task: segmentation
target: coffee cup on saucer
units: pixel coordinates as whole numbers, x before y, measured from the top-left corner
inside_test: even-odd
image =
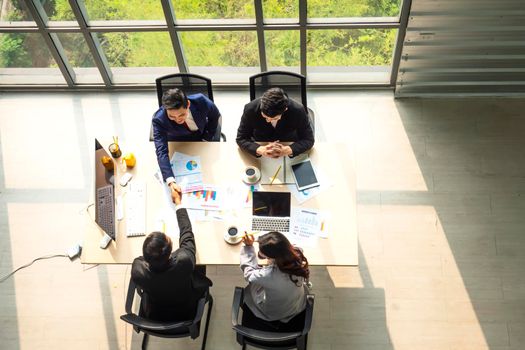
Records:
[[[227,243],[232,244],[237,244],[241,242],[242,240],[242,235],[239,235],[239,231],[237,227],[233,225],[228,227],[225,234],[224,235],[224,239]]]
[[[260,180],[261,176],[260,170],[256,167],[252,166],[247,166],[244,171],[243,177],[243,181],[247,184],[254,184],[258,182]]]

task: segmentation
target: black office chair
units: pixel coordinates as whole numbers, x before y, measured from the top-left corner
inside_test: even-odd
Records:
[[[162,322],[154,321],[144,318],[142,314],[142,304],[138,315],[132,312],[132,308],[135,292],[142,296],[142,290],[130,279],[125,308],[127,314],[119,316],[122,320],[132,325],[134,329],[137,333],[143,332],[144,336],[141,349],[145,350],[147,346],[149,335],[167,338],[175,338],[190,337],[193,339],[199,338],[201,321],[204,312],[205,304],[208,303],[208,310],[205,324],[202,344],[201,349],[204,350],[206,344],[208,329],[213,303],[213,298],[208,292],[199,300],[195,317],[191,320],[175,322]]]
[[[188,95],[201,93],[213,101],[214,100],[213,95],[211,79],[200,75],[188,73],[178,73],[174,74],[166,75],[156,79],[156,88],[159,108],[162,104],[162,96],[168,89],[178,88],[185,92]],[[218,127],[221,139],[226,142],[226,138],[224,134],[220,132],[222,125],[222,115],[219,120]],[[150,141],[153,141],[153,129],[151,126],[150,135]]]
[[[293,349],[306,350],[308,334],[310,330],[312,321],[314,304],[314,294],[307,294],[306,309],[287,323],[297,325],[301,325],[296,329],[281,331],[274,331],[260,330],[267,327],[256,327],[257,324],[265,321],[257,319],[246,319],[244,313],[241,323],[239,323],[239,312],[244,302],[244,289],[240,287],[235,287],[234,297],[232,307],[232,324],[237,337],[237,342],[241,345],[243,350],[245,350],[247,345],[253,346],[262,349]]]
[[[250,100],[253,100],[261,96],[267,89],[274,87],[279,87],[283,89],[290,98],[302,103],[308,115],[314,136],[315,136],[315,114],[307,105],[306,79],[303,75],[291,72],[281,71],[269,71],[254,75],[249,78]]]

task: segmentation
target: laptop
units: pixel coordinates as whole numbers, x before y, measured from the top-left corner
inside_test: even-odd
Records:
[[[289,232],[291,209],[291,194],[288,192],[278,192],[257,191],[253,192],[252,209],[252,231],[270,231]]]
[[[102,230],[115,241],[115,191],[114,187],[115,169],[111,170],[107,170],[100,159],[105,156],[110,157],[108,153],[104,149],[97,139],[95,139],[95,208],[96,214],[95,221]]]

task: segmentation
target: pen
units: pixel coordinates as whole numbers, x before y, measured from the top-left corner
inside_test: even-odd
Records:
[[[270,183],[270,185],[272,185],[279,172],[281,169],[282,165],[279,165],[279,166]]]

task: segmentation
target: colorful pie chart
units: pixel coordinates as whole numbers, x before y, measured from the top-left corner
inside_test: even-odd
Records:
[[[187,162],[186,167],[189,171],[193,170],[197,168],[197,162],[193,160],[191,160]]]

